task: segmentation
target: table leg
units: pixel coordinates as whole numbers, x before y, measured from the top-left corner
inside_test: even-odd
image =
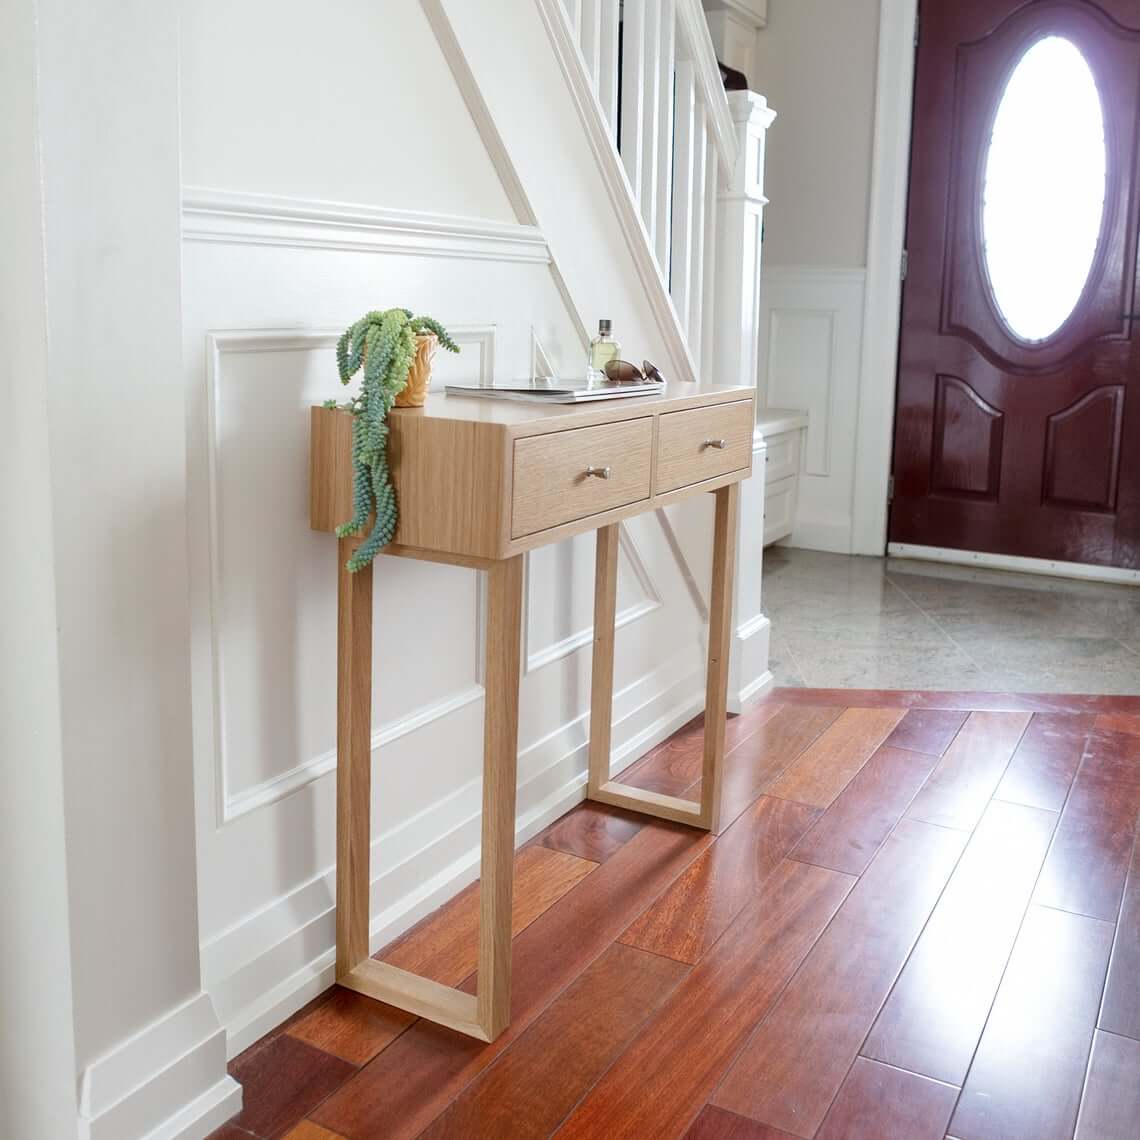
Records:
[[[596,535],[596,556],[593,653],[592,661],[590,735],[588,762],[588,795],[593,797],[610,779],[610,770],[617,579],[619,551],[619,523],[597,529]]]
[[[510,1023],[512,909],[517,768],[518,710],[523,574],[523,556],[519,555],[494,564],[488,571],[488,603],[486,629],[484,768],[480,902],[480,937],[476,1018],[489,1040],[498,1036]]]
[[[336,975],[339,980],[369,957],[372,623],[373,575],[371,565],[352,574],[344,566],[360,540],[346,537],[337,543],[338,570],[337,769],[336,801],[337,823],[336,903]]]
[[[716,491],[712,578],[709,609],[708,651],[700,825],[715,832],[719,825],[728,679],[739,497],[739,483],[734,483]]]

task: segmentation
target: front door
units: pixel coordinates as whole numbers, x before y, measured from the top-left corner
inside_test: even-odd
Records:
[[[1140,568],[1140,315],[1136,293],[1140,111],[1140,0],[922,0],[920,17],[894,459],[891,542],[1121,567]]]

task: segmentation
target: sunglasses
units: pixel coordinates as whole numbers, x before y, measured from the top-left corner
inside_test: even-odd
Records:
[[[604,368],[605,376],[609,381],[620,384],[632,384],[646,382],[666,383],[665,378],[656,366],[647,361],[643,361],[642,369],[627,361],[615,359],[607,362]]]

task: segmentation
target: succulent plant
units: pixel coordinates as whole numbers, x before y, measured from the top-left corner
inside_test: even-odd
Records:
[[[369,565],[380,550],[392,540],[398,520],[398,506],[388,467],[388,415],[398,394],[404,389],[416,350],[415,338],[418,333],[434,333],[445,350],[458,353],[459,347],[440,323],[428,316],[415,316],[407,309],[397,308],[370,312],[349,326],[339,339],[335,350],[341,383],[347,385],[363,367],[363,380],[360,391],[342,406],[326,400],[325,407],[342,407],[353,413],[354,514],[351,520],[336,528],[339,538],[362,533],[374,511],[376,517],[371,531],[346,564],[352,573]]]

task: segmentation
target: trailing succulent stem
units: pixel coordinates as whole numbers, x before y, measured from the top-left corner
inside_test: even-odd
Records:
[[[336,530],[340,538],[362,533],[374,512],[374,526],[365,541],[358,546],[346,567],[353,573],[370,564],[378,552],[392,540],[398,520],[398,506],[388,467],[388,415],[397,396],[407,384],[409,370],[416,353],[416,333],[435,333],[442,347],[454,353],[460,349],[443,326],[429,316],[414,317],[409,310],[397,308],[368,313],[346,329],[335,346],[340,383],[347,384],[363,366],[363,381],[360,392],[343,406],[353,413],[354,516]],[[326,406],[337,406],[334,401],[326,401]]]

